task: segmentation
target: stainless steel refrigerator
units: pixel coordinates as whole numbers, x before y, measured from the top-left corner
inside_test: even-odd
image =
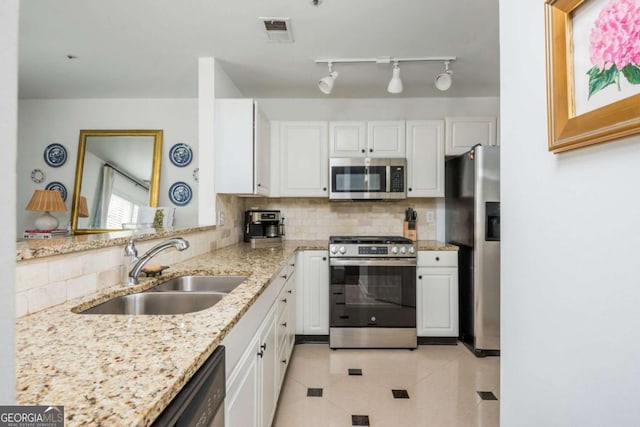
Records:
[[[478,356],[498,355],[500,347],[500,156],[499,147],[476,146],[466,154],[445,161],[445,177],[446,241],[459,246],[459,311],[460,339]]]

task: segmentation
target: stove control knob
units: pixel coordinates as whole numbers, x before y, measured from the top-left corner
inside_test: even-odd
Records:
[[[393,246],[391,250],[391,251],[393,254],[397,254],[398,252],[398,248],[395,246]]]
[[[415,248],[412,246],[409,247],[409,252],[410,254],[414,254],[415,252]]]
[[[345,254],[346,252],[346,248],[343,246],[339,248],[340,255],[341,254]]]
[[[400,253],[403,254],[407,253],[406,252],[406,247],[402,246],[400,249]]]
[[[330,248],[330,252],[333,254],[336,254],[338,252],[338,248],[337,247],[332,245]]]

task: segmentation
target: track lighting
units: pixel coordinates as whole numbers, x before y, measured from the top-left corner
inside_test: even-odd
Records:
[[[400,74],[399,62],[443,62],[445,66],[445,72],[438,75],[435,79],[434,83],[437,89],[444,91],[450,88],[452,81],[452,71],[449,70],[449,64],[458,58],[452,56],[440,57],[397,58],[392,58],[388,57],[368,58],[353,58],[331,59],[316,59],[314,63],[327,63],[329,68],[329,75],[323,78],[318,81],[318,86],[321,91],[326,94],[330,94],[338,73],[331,70],[334,63],[358,63],[393,64],[393,70],[392,77],[388,84],[387,89],[388,93],[397,94],[403,92],[403,83]]]
[[[437,89],[441,91],[445,91],[449,89],[452,83],[452,71],[448,69],[450,61],[444,61],[445,68],[445,72],[440,74],[435,78],[434,83]]]
[[[398,65],[398,61],[395,61],[394,64],[392,77],[388,85],[387,90],[390,93],[395,94],[402,93],[403,89],[403,83],[400,77],[400,70]]]
[[[326,94],[331,94],[333,87],[335,81],[338,76],[338,72],[332,71],[332,62],[328,62],[329,75],[320,79],[318,82],[318,86],[321,91]]]

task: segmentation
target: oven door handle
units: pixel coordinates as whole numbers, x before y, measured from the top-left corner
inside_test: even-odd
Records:
[[[417,265],[417,261],[415,258],[401,259],[364,259],[360,258],[354,259],[355,258],[346,259],[330,259],[329,266],[372,266],[395,267],[402,267],[407,266],[411,267]]]

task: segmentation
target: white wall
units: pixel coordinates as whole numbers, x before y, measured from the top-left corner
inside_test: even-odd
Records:
[[[15,400],[15,362],[14,358],[15,338],[15,241],[10,233],[17,219],[14,207],[16,198],[16,173],[17,111],[18,17],[18,0],[0,0],[0,139],[3,151],[0,157],[0,173],[2,184],[0,188],[0,198],[3,202],[0,208],[0,217],[5,231],[2,244],[0,246],[0,276],[2,280],[0,291],[0,404],[13,404]]]
[[[31,226],[38,213],[23,211],[34,189],[42,188],[51,181],[61,181],[68,189],[67,212],[57,214],[62,228],[68,225],[73,192],[79,135],[80,129],[160,129],[164,130],[159,206],[173,206],[168,197],[168,189],[175,181],[184,181],[192,187],[193,197],[188,205],[177,208],[174,226],[195,226],[198,222],[198,184],[191,175],[199,163],[198,150],[198,104],[196,99],[74,99],[32,100],[19,100],[18,129],[18,189],[17,210],[18,218],[17,231],[19,238],[24,229]],[[172,146],[179,142],[186,143],[193,149],[194,159],[187,167],[176,167],[169,161],[168,154]],[[66,147],[68,154],[67,162],[59,168],[50,167],[44,162],[43,154],[46,147],[55,141]],[[41,169],[47,176],[42,184],[33,183],[30,178],[31,171],[36,168]]]
[[[547,152],[543,2],[538,0],[504,1],[500,2],[501,49],[502,195],[502,297],[501,426],[640,426],[640,312],[640,231],[640,202],[637,189],[640,177],[640,136],[557,155]]]
[[[376,99],[345,99],[329,98],[299,99],[259,99],[259,106],[270,120],[397,120],[442,119],[447,116],[486,115],[498,115],[499,107],[499,98],[404,98],[390,99],[386,98]]]

